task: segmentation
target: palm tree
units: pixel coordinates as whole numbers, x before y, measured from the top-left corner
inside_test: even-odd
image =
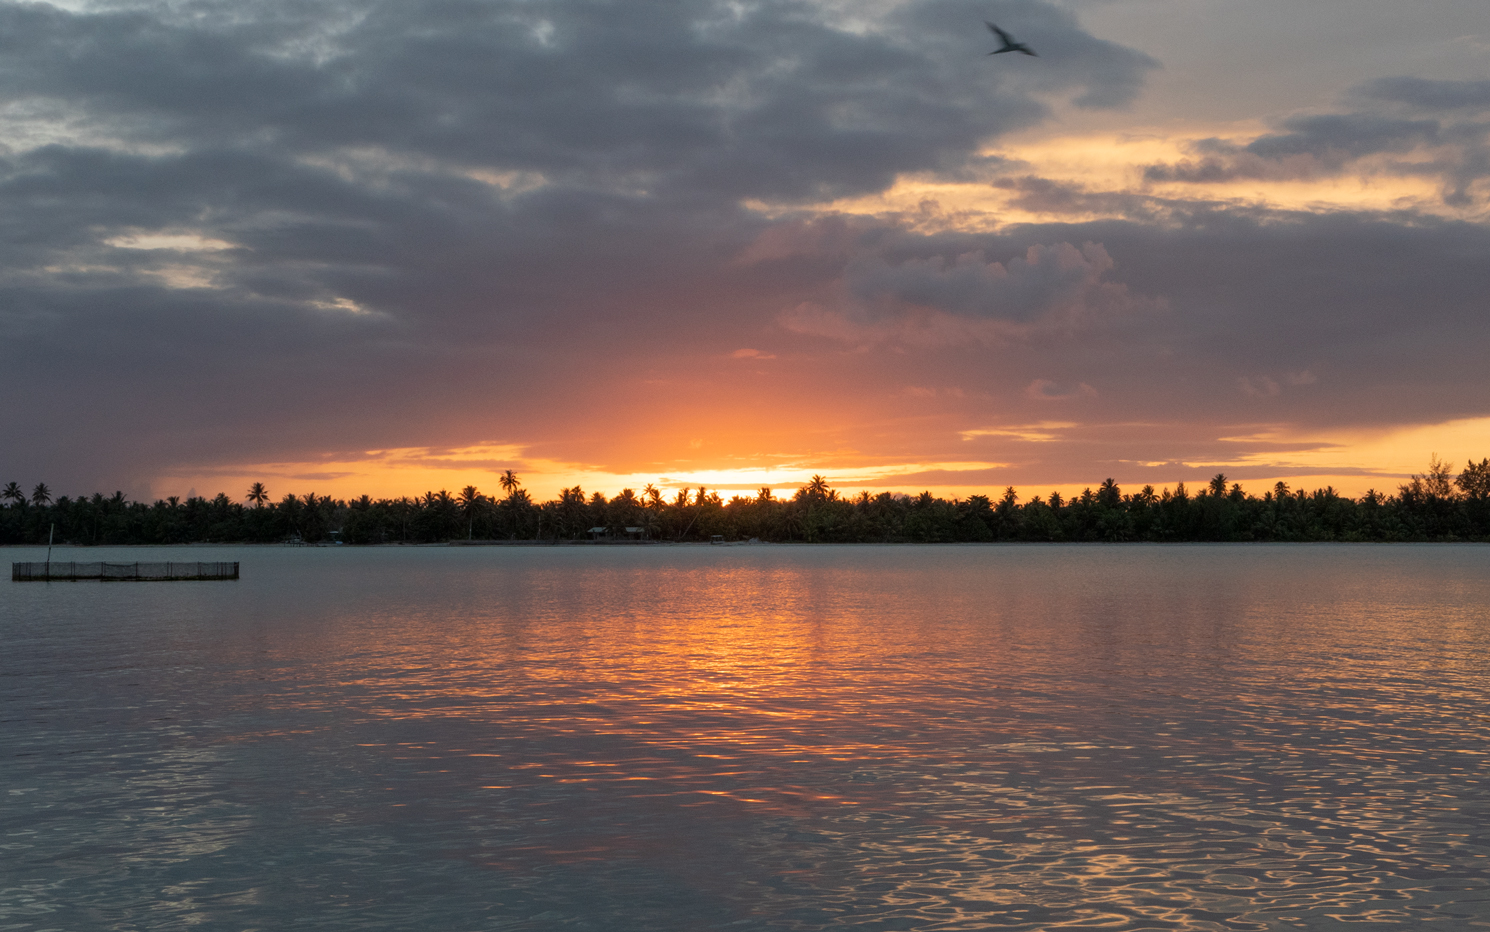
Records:
[[[602,512],[605,516],[605,524],[613,530],[624,531],[628,527],[635,526],[638,518],[646,507],[631,488],[623,488]]]
[[[409,519],[417,504],[411,501],[407,496],[402,496],[392,503],[391,510],[400,523],[400,541],[407,541]]]
[[[254,504],[256,508],[262,507],[269,499],[269,494],[265,485],[261,482],[254,482],[250,487],[246,496],[246,500]]]
[[[510,495],[499,507],[505,510],[506,518],[512,539],[516,539],[520,533],[527,534],[529,521],[533,516],[533,503],[528,492],[519,488],[514,490]]]
[[[49,504],[52,500],[49,489],[45,483],[38,483],[32,493],[31,499],[34,504],[39,505]]]
[[[0,493],[0,497],[16,503],[21,503],[25,501],[25,495],[18,483],[10,481]]]
[[[520,486],[520,479],[511,469],[507,469],[499,479],[499,483],[510,498]]]
[[[442,489],[432,495],[427,494],[427,505],[433,513],[438,525],[438,531],[448,540],[451,536],[451,526],[459,510],[459,506],[455,497],[446,490]]]
[[[1100,486],[1097,495],[1097,500],[1104,508],[1116,508],[1122,503],[1120,488],[1112,477],[1108,477]],[[1224,478],[1223,476],[1222,492],[1224,492]]]
[[[461,510],[468,519],[468,540],[473,539],[474,516],[481,508],[484,503],[484,498],[474,485],[467,485],[462,491],[459,496]]]
[[[836,494],[830,488],[826,479],[822,475],[814,474],[808,484],[799,490],[801,498],[817,501],[831,500],[836,498]]]

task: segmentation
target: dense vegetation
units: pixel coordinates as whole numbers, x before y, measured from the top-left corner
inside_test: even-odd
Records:
[[[242,504],[221,493],[213,499],[174,497],[148,504],[129,501],[122,495],[53,499],[46,485],[38,485],[28,497],[15,482],[0,490],[0,543],[45,544],[54,525],[57,541],[79,545],[220,542],[340,541],[351,544],[440,542],[454,539],[579,541],[594,536],[659,540],[741,540],[829,542],[1098,541],[1413,541],[1490,540],[1490,459],[1468,465],[1457,477],[1435,457],[1427,470],[1388,496],[1372,491],[1355,500],[1328,489],[1292,491],[1281,482],[1258,498],[1219,475],[1193,494],[1182,485],[1157,492],[1150,486],[1126,495],[1112,479],[1067,501],[1057,494],[1022,502],[1012,487],[996,500],[979,494],[956,500],[885,493],[843,497],[819,476],[784,500],[764,489],[756,496],[724,499],[704,489],[678,491],[670,500],[649,484],[640,496],[628,488],[613,498],[566,488],[556,500],[536,504],[510,471],[502,477],[503,495],[489,498],[470,485],[456,496],[442,490],[418,498],[337,500],[309,493],[271,502],[262,483],[254,483]]]

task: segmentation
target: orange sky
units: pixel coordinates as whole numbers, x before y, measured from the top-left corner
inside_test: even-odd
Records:
[[[1013,484],[1024,498],[1056,491],[1068,496],[1113,475],[1123,487],[1170,486],[1182,481],[1194,487],[1220,471],[1259,495],[1278,481],[1309,489],[1330,486],[1355,497],[1370,489],[1392,491],[1412,473],[1425,471],[1429,450],[1461,469],[1473,450],[1485,455],[1490,418],[1359,434],[1301,438],[1266,432],[1226,439],[1233,456],[1181,463],[1114,463],[1087,482],[1039,482],[1042,463],[1061,458],[1060,449],[1082,433],[1080,426],[1058,422],[973,430],[959,442],[1001,441],[1009,462],[966,457],[941,461],[911,461],[869,456],[852,449],[807,454],[796,460],[789,456],[749,457],[751,465],[737,465],[741,457],[731,457],[712,469],[702,455],[668,469],[619,473],[591,465],[530,457],[522,447],[490,444],[448,449],[410,448],[367,452],[359,456],[300,463],[265,463],[204,474],[167,477],[167,494],[235,492],[260,480],[276,495],[311,492],[339,497],[396,497],[443,489],[455,491],[469,484],[491,495],[502,494],[498,479],[507,468],[517,473],[529,491],[542,501],[573,485],[612,496],[624,488],[639,490],[651,483],[666,492],[704,486],[728,498],[733,494],[752,495],[763,486],[789,494],[815,474],[825,475],[833,486],[853,495],[860,489],[915,494],[927,489],[946,497],[996,493]]]

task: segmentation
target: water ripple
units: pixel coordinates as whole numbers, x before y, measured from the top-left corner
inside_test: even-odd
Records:
[[[1144,548],[693,548],[545,550],[248,551],[241,586],[8,586],[0,597],[0,752],[0,929],[391,929],[1122,929],[1490,928],[1490,704],[1490,551],[1475,547]]]

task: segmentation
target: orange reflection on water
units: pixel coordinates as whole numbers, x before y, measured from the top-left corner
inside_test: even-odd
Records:
[[[390,606],[346,628],[343,688],[366,726],[408,732],[375,751],[377,766],[404,767],[438,799],[484,788],[483,819],[456,848],[471,863],[521,874],[539,865],[651,865],[702,896],[743,896],[731,870],[778,885],[786,901],[858,903],[922,922],[997,913],[1032,928],[1139,921],[1202,929],[1199,917],[1287,915],[1380,915],[1380,891],[1416,889],[1403,863],[1419,864],[1478,809],[1460,796],[1484,755],[1485,721],[1461,714],[1487,698],[1482,604],[1421,563],[1404,575],[1390,550],[1363,550],[1343,563],[1324,549],[1232,548],[632,548],[461,555],[470,568],[438,578],[451,609],[440,616]]]

